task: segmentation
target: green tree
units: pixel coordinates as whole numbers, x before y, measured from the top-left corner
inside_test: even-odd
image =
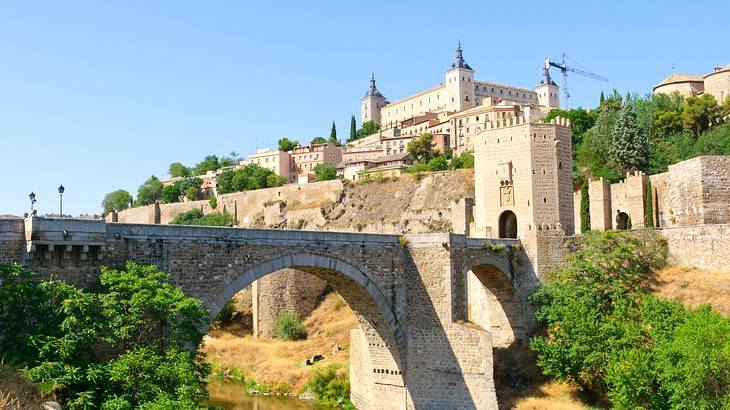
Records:
[[[569,119],[571,123],[571,127],[573,143],[574,148],[582,142],[582,138],[586,131],[587,131],[595,125],[596,117],[597,115],[595,111],[588,111],[581,108],[568,110],[552,109],[543,120],[543,122],[548,123],[556,117],[560,117]]]
[[[317,165],[314,169],[315,177],[315,181],[321,181],[332,180],[337,178],[337,169],[335,165],[331,163],[324,163]]]
[[[588,182],[583,184],[581,189],[580,212],[580,229],[583,234],[591,230],[590,210],[589,187]]]
[[[171,178],[180,177],[187,177],[191,175],[191,169],[182,164],[183,163],[175,162],[169,165],[169,174]]]
[[[321,137],[314,137],[310,142],[310,144],[314,145],[315,144],[325,144],[328,142],[325,138]]]
[[[202,180],[197,177],[192,177],[190,178],[186,178],[178,182],[179,186],[180,195],[184,195],[188,200],[196,200],[200,194],[200,188],[202,184]]]
[[[357,132],[355,115],[354,114],[351,116],[350,129],[350,133],[349,137],[346,142],[349,142],[354,141],[357,137]]]
[[[470,168],[474,168],[474,157],[473,153],[469,152],[462,152],[458,157],[454,157],[451,162],[451,166],[453,169]]]
[[[329,142],[334,144],[339,145],[339,141],[337,138],[337,133],[335,123],[333,120],[329,138]]]
[[[700,136],[692,147],[692,153],[681,159],[687,159],[690,157],[704,155],[730,155],[730,123],[725,123],[720,125],[714,126],[700,135]]]
[[[377,133],[380,129],[380,124],[377,123],[373,121],[367,121],[362,124],[362,128],[359,131],[359,135],[360,137],[364,137]]]
[[[76,409],[191,408],[201,407],[207,397],[205,381],[209,368],[195,349],[203,338],[200,330],[209,318],[200,301],[185,296],[180,288],[170,283],[168,275],[160,272],[153,266],[141,266],[129,261],[123,269],[117,270],[102,267],[99,282],[92,289],[81,290],[59,281],[41,281],[18,264],[0,264],[0,327],[5,332],[0,342],[0,357],[26,368],[28,374],[47,394],[51,394],[65,407]]]
[[[413,161],[420,161],[426,163],[437,155],[437,151],[433,149],[433,135],[430,133],[424,133],[407,144],[407,150],[410,156]]]
[[[179,202],[181,194],[180,185],[178,181],[176,183],[169,185],[163,187],[161,193],[161,201],[164,203],[172,203]]]
[[[651,182],[651,179],[647,179],[646,191],[644,196],[646,201],[644,202],[645,208],[644,210],[645,214],[645,227],[654,227],[654,219],[653,214],[654,216],[653,195],[653,190]]]
[[[616,182],[622,178],[623,174],[616,164],[611,161],[606,161],[609,157],[608,153],[610,149],[612,141],[612,131],[619,116],[618,112],[611,110],[603,110],[597,117],[595,125],[584,134],[583,139],[576,150],[576,159],[577,167],[583,175],[598,177],[602,177],[609,181]]]
[[[132,197],[127,190],[120,189],[106,194],[102,202],[103,213],[110,213],[114,211],[120,211],[129,208],[132,201]]]
[[[300,145],[298,141],[294,140],[289,140],[289,139],[285,137],[280,139],[279,139],[277,143],[280,151],[287,152],[292,150]]]
[[[267,187],[276,187],[284,185],[286,182],[286,177],[275,174],[272,172],[271,174],[267,176],[266,183]]]
[[[195,175],[202,175],[209,171],[217,170],[221,167],[219,158],[215,155],[207,155],[200,163],[196,164],[195,169]]]
[[[619,349],[625,346],[641,345],[641,340],[634,339],[637,328],[626,322],[632,313],[636,312],[641,296],[646,293],[645,280],[647,273],[664,265],[667,258],[666,242],[652,232],[641,235],[620,231],[598,232],[590,231],[583,235],[574,252],[567,257],[567,266],[551,276],[549,281],[530,297],[537,306],[536,318],[547,325],[547,336],[534,336],[529,345],[539,354],[537,362],[544,374],[552,376],[560,380],[573,382],[587,389],[595,389],[600,392],[606,392],[605,366]]]
[[[163,185],[157,177],[153,175],[149,178],[138,188],[137,197],[137,204],[142,205],[148,205],[160,200],[162,193]]]
[[[646,134],[642,133],[638,126],[637,122],[635,109],[633,104],[628,98],[622,108],[612,132],[612,142],[608,152],[609,156],[620,168],[624,173],[636,170],[645,169],[648,157],[648,141]]]
[[[682,126],[693,134],[696,139],[706,130],[712,125],[719,120],[721,110],[714,96],[710,94],[703,94],[700,96],[690,96],[686,98],[682,106],[681,117]]]

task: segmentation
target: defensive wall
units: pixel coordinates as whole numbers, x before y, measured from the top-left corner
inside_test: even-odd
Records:
[[[385,408],[448,408],[485,409],[498,407],[494,381],[495,360],[491,343],[502,350],[526,341],[530,334],[531,315],[526,297],[537,284],[531,261],[517,239],[476,239],[451,233],[408,235],[404,236],[354,233],[110,223],[96,220],[50,219],[33,217],[25,220],[3,220],[0,260],[21,262],[40,275],[84,286],[93,283],[98,276],[100,266],[119,266],[129,260],[158,266],[189,295],[200,298],[214,316],[235,293],[274,272],[289,268],[315,276],[337,290],[357,316],[360,326],[351,333],[352,399],[360,409]]]
[[[659,230],[667,239],[672,263],[720,271],[730,271],[730,243],[728,227],[730,223],[730,156],[700,156],[670,166],[667,172],[648,176],[641,172],[629,173],[623,181],[612,184],[602,178],[589,181],[589,201],[591,229],[602,231],[610,229],[633,229],[646,228],[647,212],[654,228]],[[575,224],[580,227],[580,191],[574,194]]]

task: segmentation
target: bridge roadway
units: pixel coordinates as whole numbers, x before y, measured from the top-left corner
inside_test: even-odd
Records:
[[[83,286],[95,282],[100,266],[119,266],[129,260],[156,265],[189,295],[200,299],[214,316],[234,294],[264,276],[284,268],[293,268],[316,276],[332,285],[357,315],[360,327],[351,331],[351,377],[352,401],[360,409],[481,409],[498,408],[494,380],[493,346],[500,349],[524,342],[528,327],[529,307],[525,299],[538,283],[522,246],[516,246],[517,240],[475,239],[456,234],[392,235],[334,232],[105,223],[98,220],[35,218],[0,220],[0,261],[19,261],[40,274]]]

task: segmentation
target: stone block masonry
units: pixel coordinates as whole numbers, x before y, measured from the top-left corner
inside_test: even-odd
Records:
[[[677,227],[661,229],[661,233],[666,237],[670,255],[670,263],[679,265],[692,266],[715,271],[730,273],[730,224],[718,224],[714,225],[700,225],[688,227]]]

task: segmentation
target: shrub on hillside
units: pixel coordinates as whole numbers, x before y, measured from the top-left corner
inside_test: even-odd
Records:
[[[306,339],[308,335],[299,317],[299,315],[293,312],[287,312],[279,315],[276,322],[275,331],[276,336],[281,339],[293,341]]]

